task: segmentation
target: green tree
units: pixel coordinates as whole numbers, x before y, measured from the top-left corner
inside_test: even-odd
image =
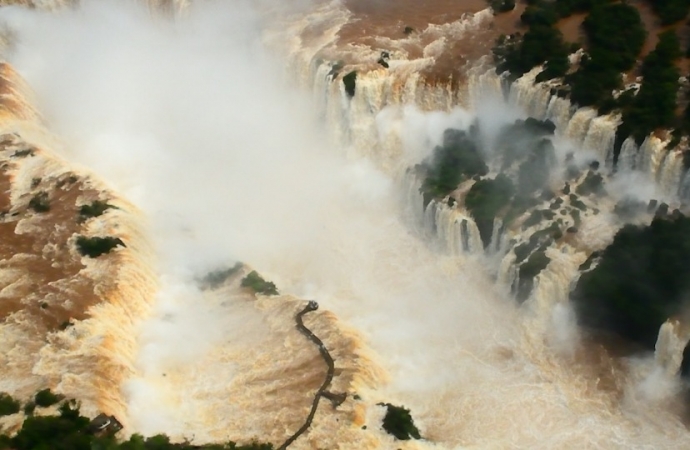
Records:
[[[19,412],[21,406],[20,402],[12,398],[9,394],[0,392],[0,416],[4,416],[14,414]]]
[[[666,319],[680,312],[690,285],[690,280],[685,274],[690,262],[690,219],[686,217],[664,218],[658,217],[647,227],[627,225],[617,233],[612,244],[604,250],[600,262],[595,268],[581,276],[572,295],[580,321],[585,325],[614,332],[626,338],[643,344],[650,349],[654,348],[659,328]]]

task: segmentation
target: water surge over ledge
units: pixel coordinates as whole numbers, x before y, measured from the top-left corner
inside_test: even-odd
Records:
[[[334,391],[349,393],[347,401],[334,411],[327,403],[319,407],[311,430],[293,448],[336,445],[346,448],[637,448],[678,448],[690,440],[684,426],[668,411],[667,398],[651,401],[637,381],[620,375],[610,360],[590,361],[591,349],[581,349],[564,297],[584,250],[575,246],[553,250],[551,270],[541,276],[527,307],[519,308],[487,272],[478,231],[469,214],[436,202],[424,208],[416,179],[405,170],[428,154],[447,126],[466,127],[483,105],[483,91],[503,92],[502,81],[481,71],[459,86],[428,84],[417,73],[442,50],[446,35],[458,39],[490,21],[486,11],[429,31],[436,43],[418,60],[409,62],[392,52],[389,72],[376,66],[377,51],[349,48],[358,72],[356,93],[351,99],[340,81],[349,69],[334,70],[339,48],[328,48],[339,27],[350,19],[338,2],[324,4],[308,15],[292,16],[262,36],[271,48],[285,43],[289,69],[313,93],[311,100],[280,76],[281,64],[261,49],[258,18],[248,5],[211,2],[193,6],[177,24],[153,23],[138,8],[86,1],[81,10],[56,17],[14,12],[1,18],[17,29],[20,43],[10,58],[33,87],[50,124],[69,144],[64,156],[96,171],[149,215],[159,261],[161,284],[153,317],[142,325],[138,341],[137,374],[125,385],[131,431],[162,432],[199,442],[260,439],[280,442],[298,428],[322,379],[323,361],[293,326],[300,303],[290,296],[253,298],[233,284],[209,293],[198,289],[197,276],[238,259],[249,263],[291,295],[319,300],[322,309],[309,327],[323,340],[335,359]],[[410,408],[427,442],[399,443],[380,431],[380,402],[400,403]],[[558,123],[560,136],[577,135],[596,145],[602,120],[590,118],[584,127],[577,112]],[[604,246],[612,228],[593,219],[589,231]],[[326,132],[309,111],[314,103],[325,116]],[[500,263],[499,278],[510,284],[510,261]],[[517,102],[540,108],[535,94]],[[315,26],[323,32],[304,38],[306,26]],[[552,111],[570,111],[566,106],[553,104]],[[444,245],[426,242],[430,235]],[[651,157],[649,167],[661,166]]]
[[[92,415],[102,412],[127,418],[126,400],[116,387],[133,375],[136,352],[135,322],[148,311],[157,287],[156,278],[151,269],[153,256],[142,228],[142,218],[135,206],[114,194],[88,170],[76,167],[58,156],[62,143],[45,130],[41,118],[29,101],[32,92],[8,65],[2,64],[3,95],[1,119],[3,177],[7,176],[7,208],[3,213],[3,239],[8,239],[5,249],[11,252],[2,263],[2,322],[0,326],[3,371],[1,391],[7,391],[22,400],[31,399],[36,391],[48,387],[58,394],[82,400],[84,413]],[[77,233],[84,236],[114,235],[126,241],[128,246],[98,260],[81,256],[74,245]],[[99,197],[106,198],[118,209],[80,224],[77,220],[78,206]],[[47,189],[52,206],[50,211],[41,214],[26,212],[26,205],[39,189]],[[17,417],[5,417],[2,422],[6,430],[15,429]],[[15,309],[12,305],[19,298],[22,306]]]

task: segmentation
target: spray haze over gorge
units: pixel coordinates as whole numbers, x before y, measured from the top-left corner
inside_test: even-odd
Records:
[[[304,319],[333,355],[336,374],[330,391],[347,393],[347,400],[337,408],[322,399],[310,429],[290,448],[682,448],[690,439],[681,418],[683,385],[675,374],[684,343],[668,343],[670,363],[647,352],[628,358],[615,358],[578,326],[567,292],[592,251],[604,251],[624,222],[614,214],[614,206],[629,198],[645,204],[652,199],[679,205],[680,156],[657,161],[655,141],[632,169],[606,181],[607,195],[564,197],[561,227],[578,229],[530,252],[548,255],[549,263],[532,285],[520,280],[518,250],[542,224],[524,225],[533,210],[546,210],[552,199],[523,210],[517,226],[483,225],[461,204],[476,180],[469,176],[445,198],[427,199],[419,191],[436,149],[449,143],[447,129],[463,130],[487,164],[485,176],[520,175],[504,161],[504,128],[531,115],[555,122],[549,173],[543,186],[584,185],[592,160],[607,164],[610,117],[571,110],[532,85],[533,78],[515,82],[506,103],[501,81],[490,68],[469,61],[493,35],[491,12],[472,2],[436,21],[449,6],[439,0],[403,35],[404,24],[386,15],[385,2],[297,2],[291,5],[244,1],[204,1],[174,4],[182,12],[171,19],[138,2],[88,1],[52,12],[3,6],[0,17],[7,39],[6,58],[28,84],[48,129],[61,139],[54,149],[70,164],[90,170],[112,190],[140,210],[139,224],[152,244],[157,291],[138,312],[136,342],[114,348],[112,358],[132,366],[126,377],[106,389],[122,400],[111,410],[125,426],[124,433],[167,434],[177,442],[266,441],[278,446],[302,425],[326,370],[317,348],[295,329],[295,315],[309,298],[318,301],[321,309]],[[234,266],[239,260],[277,284],[281,296],[254,296],[237,285],[248,269],[218,289],[206,289],[198,282],[209,272]],[[408,407],[424,440],[398,441],[380,429],[385,410],[379,402]],[[440,70],[454,65],[451,83],[438,82]],[[342,79],[356,71],[354,96]],[[460,61],[446,61],[455,50],[467,56]],[[639,214],[629,220],[645,223],[654,215]],[[571,166],[581,171],[576,178],[562,175]],[[515,301],[516,286],[524,292],[524,303]],[[531,131],[521,138],[527,148],[534,138]],[[400,2],[400,15],[416,9]],[[622,153],[636,159],[630,143]]]

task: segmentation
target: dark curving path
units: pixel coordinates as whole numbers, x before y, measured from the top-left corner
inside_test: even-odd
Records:
[[[334,361],[330,354],[321,340],[310,330],[303,323],[303,316],[308,313],[318,309],[318,303],[310,300],[303,310],[296,314],[295,319],[297,329],[311,341],[318,346],[321,355],[328,367],[326,378],[315,395],[310,413],[302,426],[279,447],[278,450],[284,450],[303,434],[307,431],[311,424],[315,415],[320,400],[322,396],[330,399],[333,403],[334,407],[337,406],[345,400],[346,394],[333,394],[327,391],[327,389],[333,379],[334,373]]]

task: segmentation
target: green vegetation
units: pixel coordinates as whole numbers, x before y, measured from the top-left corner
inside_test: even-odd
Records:
[[[77,247],[81,255],[93,258],[109,253],[113,249],[118,246],[125,246],[124,242],[119,238],[109,237],[89,237],[79,236],[76,241]]]
[[[612,90],[621,88],[622,82],[620,74],[632,69],[646,39],[646,32],[638,12],[634,7],[625,3],[612,3],[594,7],[583,23],[588,41],[588,56],[583,56],[579,70],[565,78],[571,89],[571,100],[581,106],[599,106],[612,102]]]
[[[419,431],[415,425],[409,410],[403,407],[395,406],[389,403],[379,404],[379,405],[387,407],[387,411],[383,421],[383,427],[386,432],[392,435],[397,439],[402,440],[417,439],[421,438]]]
[[[102,215],[108,209],[114,208],[116,207],[105,202],[97,200],[90,204],[86,204],[81,206],[79,210],[79,221],[82,222],[89,218],[98,217]]]
[[[477,181],[469,191],[465,200],[465,205],[474,218],[479,230],[481,238],[485,248],[490,244],[493,228],[494,220],[499,211],[508,205],[514,193],[514,187],[512,182],[507,176],[500,174],[494,179],[488,179]]]
[[[50,389],[45,389],[36,393],[34,400],[35,405],[42,407],[48,407],[57,403],[63,398],[58,395],[52,393]]]
[[[674,62],[681,56],[679,40],[674,31],[668,31],[660,35],[660,40],[655,49],[645,59],[642,66],[643,83],[638,93],[627,108],[623,108],[623,122],[617,131],[616,149],[619,151],[625,138],[632,136],[639,146],[648,135],[658,128],[673,126],[675,121],[676,97],[679,87],[678,81],[680,73]]]
[[[42,191],[37,194],[30,200],[28,205],[30,209],[34,210],[35,212],[40,213],[48,212],[50,209],[50,204],[49,197],[47,192]]]
[[[510,11],[515,8],[515,0],[490,0],[490,5],[495,13],[500,13]]]
[[[28,402],[24,405],[23,410],[24,414],[28,416],[33,414],[34,410],[35,412],[36,405],[34,402],[30,401],[31,402]]]
[[[519,120],[503,129],[496,142],[496,150],[501,162],[501,173],[493,179],[480,179],[489,172],[478,144],[478,125],[473,125],[468,132],[450,129],[444,132],[443,145],[436,147],[430,159],[420,166],[427,173],[421,189],[426,206],[433,198],[443,198],[455,190],[459,184],[471,178],[477,180],[469,190],[464,200],[465,206],[475,220],[485,247],[490,244],[495,218],[502,215],[503,223],[507,224],[541,201],[537,198],[546,195],[553,199],[553,192],[543,189],[550,177],[550,171],[555,165],[555,153],[552,142],[548,137],[554,133],[555,124],[530,118],[526,120]],[[535,223],[544,218],[553,219],[556,214],[548,210],[542,210],[529,219]],[[448,202],[452,207],[457,200],[450,198]]]
[[[232,442],[221,444],[199,446],[186,443],[172,444],[167,436],[159,435],[147,438],[135,434],[126,441],[118,443],[112,433],[100,433],[91,426],[91,419],[81,416],[78,405],[73,401],[62,403],[59,409],[59,416],[33,416],[26,418],[19,432],[13,437],[6,435],[0,435],[0,449],[27,450],[177,450],[273,450],[273,445],[256,443],[247,445],[238,445]]]
[[[509,71],[513,77],[519,77],[533,68],[545,63],[545,69],[537,77],[537,82],[565,76],[569,68],[568,54],[576,51],[579,46],[564,43],[562,34],[555,26],[558,20],[579,12],[592,11],[596,18],[608,19],[621,11],[617,9],[609,10],[611,0],[527,0],[528,6],[521,16],[521,21],[528,29],[524,36],[518,33],[510,36],[500,36],[494,49],[494,55],[498,73]],[[600,20],[589,24],[594,38],[601,36],[599,24]],[[605,61],[605,55],[595,51],[597,55],[595,64],[588,69],[591,72],[597,71],[599,61]],[[629,24],[629,17],[624,16],[628,11],[621,18],[621,26]],[[618,33],[627,37],[626,30],[621,29]],[[619,27],[615,19],[609,26]],[[582,85],[580,91],[586,90],[587,85]],[[585,104],[594,104],[596,100],[591,102]]]
[[[234,266],[224,269],[213,271],[208,273],[200,282],[202,287],[210,289],[215,289],[219,287],[229,278],[233,275],[237,273],[243,268],[243,264],[239,262],[234,265]]]
[[[345,90],[347,94],[350,98],[354,97],[356,89],[356,84],[357,72],[353,71],[343,76],[342,80]]]
[[[540,223],[544,220],[553,220],[555,217],[555,213],[547,209],[545,210],[533,210],[529,217],[523,222],[522,227],[524,229],[531,227]]]
[[[426,176],[421,189],[425,196],[425,204],[433,198],[442,198],[457,188],[462,181],[477,175],[484,175],[489,171],[475,142],[464,131],[449,129],[444,132],[442,146],[438,146],[434,149],[430,160],[425,162],[423,166],[426,170]]]
[[[685,19],[690,9],[690,3],[686,0],[647,0],[659,17],[663,25],[668,25],[679,21]]]
[[[647,227],[627,225],[618,232],[612,244],[603,251],[600,262],[593,270],[582,274],[572,295],[580,321],[585,325],[614,332],[628,339],[644,344],[650,349],[654,348],[659,327],[669,317],[680,312],[684,298],[690,287],[690,279],[685,275],[690,262],[690,219],[674,213],[671,219],[658,217]]]
[[[657,47],[645,59],[641,67],[642,85],[638,93],[628,90],[615,97],[613,93],[623,87],[622,74],[634,68],[647,34],[637,9],[628,3],[602,0],[586,0],[560,1],[530,0],[520,20],[530,29],[523,35],[502,36],[493,50],[498,72],[509,71],[514,78],[520,76],[537,66],[546,63],[545,70],[537,76],[537,82],[565,75],[566,87],[557,90],[558,95],[570,95],[571,101],[580,106],[594,106],[603,114],[616,109],[623,112],[623,120],[618,130],[614,152],[615,163],[623,141],[631,135],[639,145],[655,129],[676,127],[675,108],[680,74],[675,62],[682,55],[678,39],[673,29],[662,33]],[[579,11],[590,11],[582,25],[587,43],[587,53],[582,57],[577,71],[566,75],[569,69],[567,55],[571,50],[564,43],[561,35],[554,25],[559,19]],[[684,18],[690,8],[690,0],[661,0],[650,2],[664,23],[672,23]],[[682,120],[685,133],[690,132],[690,107]],[[680,133],[676,133],[675,143],[680,142]]]
[[[278,295],[279,293],[274,283],[265,280],[255,271],[251,271],[246,277],[242,279],[241,284],[242,287],[250,288],[256,293],[272,296],[273,295]]]
[[[4,416],[14,414],[20,411],[20,402],[12,398],[9,394],[5,393],[0,393],[0,416]]]
[[[569,66],[568,57],[569,49],[563,40],[562,34],[549,23],[550,18],[537,15],[528,19],[534,23],[524,35],[516,34],[508,36],[502,35],[498,40],[493,52],[498,74],[508,70],[513,78],[517,78],[537,66],[546,63],[545,70],[537,76],[537,82],[564,76]]]

